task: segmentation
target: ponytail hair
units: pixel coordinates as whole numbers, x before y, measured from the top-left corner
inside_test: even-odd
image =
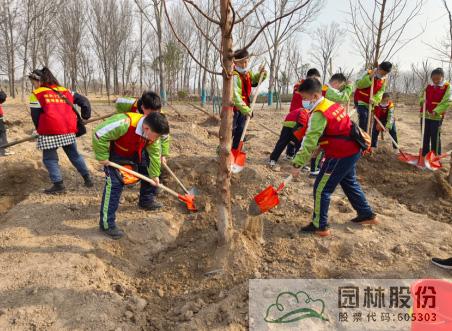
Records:
[[[47,67],[43,67],[42,69],[36,69],[31,72],[28,77],[31,79],[38,81],[43,85],[46,86],[55,85],[60,86],[59,82],[58,81],[52,73]]]

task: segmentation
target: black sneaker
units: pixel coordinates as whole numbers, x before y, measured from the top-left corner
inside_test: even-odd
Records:
[[[445,259],[436,258],[432,258],[432,263],[437,266],[445,269],[452,270],[452,256],[451,258]]]
[[[155,210],[162,208],[163,205],[157,201],[155,199],[154,201],[144,204],[140,203],[138,204],[139,208],[146,210],[152,211]]]
[[[49,188],[44,190],[44,193],[47,194],[61,194],[65,193],[65,185],[64,187],[63,181],[59,181],[61,182],[57,182],[53,183],[52,187]]]
[[[321,237],[325,237],[331,235],[331,232],[328,225],[324,227],[318,228],[311,222],[310,221],[309,225],[305,226],[300,229],[300,233],[312,233],[317,235]]]
[[[117,227],[113,227],[115,228],[111,228],[105,229],[101,228],[101,231],[106,235],[115,240],[117,240],[123,237],[124,236],[124,232],[120,229]]]
[[[351,222],[358,224],[367,225],[378,224],[377,215],[375,214],[373,214],[369,216],[358,216],[352,219]]]
[[[94,186],[94,184],[89,174],[84,176],[83,175],[84,182],[84,186],[90,188]]]

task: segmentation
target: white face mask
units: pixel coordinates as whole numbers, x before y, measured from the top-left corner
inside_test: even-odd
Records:
[[[235,68],[237,71],[238,72],[243,74],[247,72],[248,72],[248,67],[243,68],[239,66],[236,65]]]

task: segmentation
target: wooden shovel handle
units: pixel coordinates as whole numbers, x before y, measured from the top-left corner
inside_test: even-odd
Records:
[[[36,134],[34,134],[28,137],[24,138],[1,145],[0,148],[7,148],[24,142],[31,141],[37,138],[39,136]]]
[[[118,113],[116,112],[114,112],[112,113],[98,117],[92,118],[88,120],[84,121],[84,124],[92,123],[93,122],[108,118]]]
[[[113,162],[109,161],[107,165],[126,172],[130,174],[147,182],[156,187],[159,187],[166,191],[172,195],[177,198],[179,198],[179,194],[176,192],[167,187],[162,184],[158,184],[148,177],[141,174],[130,169],[124,167],[120,165]]]
[[[251,113],[247,117],[243,131],[241,137],[240,141],[244,141],[245,136],[251,117],[254,107],[255,103],[257,99],[259,89],[263,80],[264,75],[263,72],[260,72],[259,80],[255,90],[254,93],[252,102],[250,107],[251,111]]]
[[[387,131],[386,127],[384,126],[383,125],[376,115],[374,115],[374,118],[376,121],[383,129],[382,133]],[[389,133],[389,137],[394,145],[396,146],[399,151],[401,151],[399,145],[397,143]]]
[[[179,184],[186,194],[190,194],[189,192],[183,184],[175,174],[170,168],[167,164],[162,162],[162,163],[164,167],[171,175],[177,182]]]

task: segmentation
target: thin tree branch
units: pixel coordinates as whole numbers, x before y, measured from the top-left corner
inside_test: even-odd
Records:
[[[261,5],[265,0],[261,0],[254,4],[254,5],[252,9],[246,13],[243,17],[239,17],[239,19],[234,23],[238,24],[242,22],[257,9],[257,7]]]
[[[220,21],[216,20],[212,18],[208,15],[196,5],[193,1],[189,0],[183,0],[184,3],[187,3],[191,5],[203,16],[208,20],[213,23],[219,25],[221,24]],[[165,0],[161,0],[164,2],[165,2]],[[166,4],[165,5],[166,7]]]
[[[178,41],[186,50],[192,59],[202,68],[208,72],[215,75],[222,75],[222,73],[220,72],[216,72],[208,68],[201,63],[193,54],[190,49],[181,39],[175,30],[175,29],[169,17],[169,16],[166,5],[166,1],[162,0],[163,2],[164,9],[165,15],[168,21],[168,23],[175,37]]]
[[[250,41],[244,48],[247,49],[256,41],[258,37],[265,29],[266,28],[272,24],[286,17],[303,8],[307,5],[308,5],[310,1],[308,0],[307,1],[296,7],[290,11],[270,21],[267,21],[256,34],[252,37]]]

